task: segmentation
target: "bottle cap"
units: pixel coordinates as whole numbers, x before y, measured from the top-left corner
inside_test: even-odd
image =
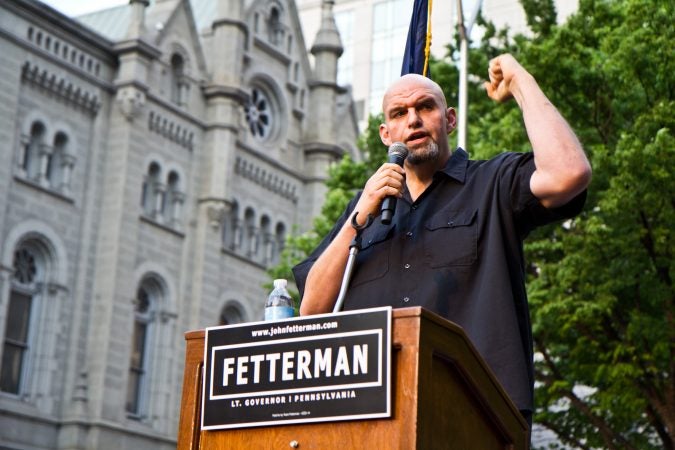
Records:
[[[287,285],[287,280],[285,279],[275,279],[273,283],[275,288],[285,288]]]

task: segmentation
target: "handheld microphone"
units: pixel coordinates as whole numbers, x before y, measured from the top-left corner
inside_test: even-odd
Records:
[[[405,144],[399,142],[395,142],[388,148],[388,162],[397,164],[403,168],[404,161],[408,154],[408,149]],[[390,224],[395,212],[397,198],[394,196],[386,196],[381,207],[381,223],[386,225]]]

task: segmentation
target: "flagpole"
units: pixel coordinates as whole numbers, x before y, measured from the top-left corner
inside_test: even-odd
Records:
[[[457,11],[458,29],[460,41],[459,89],[458,114],[458,146],[466,150],[466,137],[467,115],[468,100],[467,89],[468,49],[466,28],[464,22],[462,0],[457,0]]]
[[[468,39],[473,25],[482,4],[482,0],[477,0],[474,6],[474,10],[468,26],[465,25],[462,4],[462,0],[457,0],[457,12],[458,28],[460,40],[459,89],[458,110],[458,146],[466,150],[468,99]]]

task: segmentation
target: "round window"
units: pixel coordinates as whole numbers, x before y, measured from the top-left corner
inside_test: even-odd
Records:
[[[250,131],[252,135],[259,139],[267,139],[271,134],[273,125],[272,118],[272,106],[268,97],[261,89],[254,87],[252,90],[251,96],[246,107],[246,120]]]

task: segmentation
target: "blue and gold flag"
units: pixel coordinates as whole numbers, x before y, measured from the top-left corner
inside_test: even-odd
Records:
[[[401,71],[401,75],[412,73],[420,74],[430,78],[430,74],[428,66],[429,51],[431,40],[431,27],[429,21],[431,0],[415,0],[411,19]]]

